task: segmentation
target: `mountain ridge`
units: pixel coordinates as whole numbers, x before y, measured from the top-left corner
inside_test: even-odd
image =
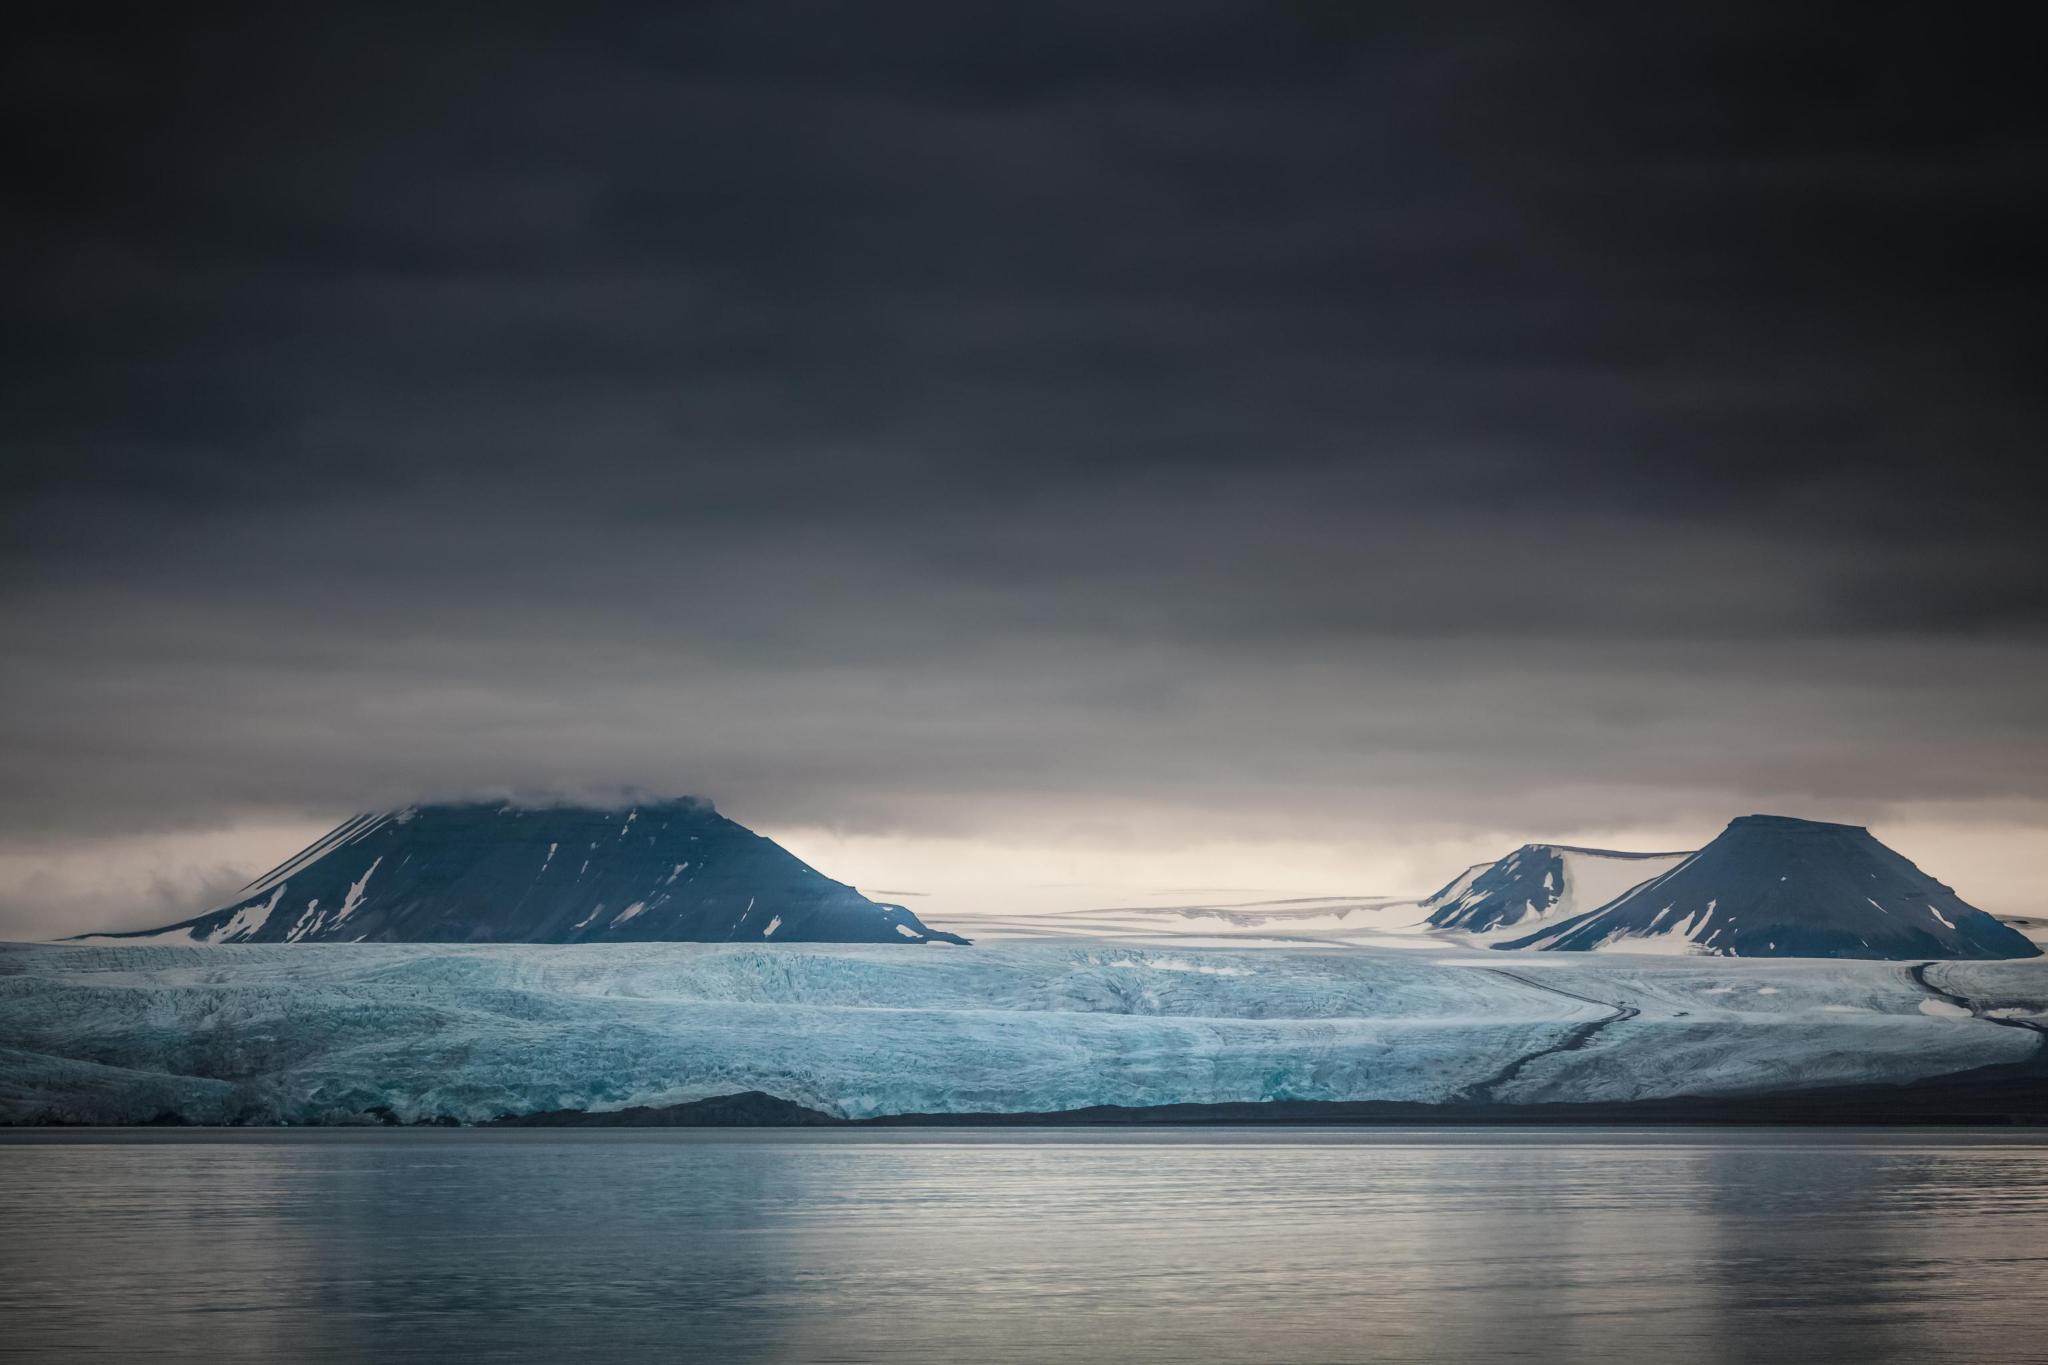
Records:
[[[830,879],[773,842],[720,815],[708,800],[688,796],[617,807],[523,806],[498,802],[445,803],[358,814],[252,881],[224,906],[157,929],[75,936],[92,941],[189,941],[202,943],[435,942],[545,943],[763,940],[788,942],[965,943],[965,938],[929,928],[903,906],[871,901],[849,885]]]
[[[1472,865],[1420,905],[1429,912],[1425,921],[1436,929],[1482,934],[1537,920],[1571,915],[1603,905],[1615,896],[1666,871],[1690,854],[1682,852],[1628,852],[1569,845],[1528,842],[1493,862]]]
[[[1710,843],[1661,875],[1629,889],[1609,903],[1492,947],[1503,950],[1672,952],[1743,956],[1866,958],[1883,960],[2024,958],[2040,955],[2040,949],[2016,930],[1975,907],[1859,826],[1760,814],[1737,817]]]

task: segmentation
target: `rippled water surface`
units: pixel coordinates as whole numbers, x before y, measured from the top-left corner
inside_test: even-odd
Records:
[[[1243,1131],[1146,1132],[583,1133],[428,1131],[0,1135],[0,1358],[531,1360],[628,1356],[725,1361],[1824,1361],[2048,1360],[2048,1138],[1952,1133]]]

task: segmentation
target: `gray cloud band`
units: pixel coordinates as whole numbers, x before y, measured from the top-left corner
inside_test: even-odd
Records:
[[[1508,827],[1537,799],[1561,822],[1742,809],[1786,791],[1833,803],[2048,798],[2041,396],[2043,133],[2017,39],[1868,25],[1845,37],[1757,5],[1627,19],[1578,35],[1500,12],[1222,5],[907,9],[887,23],[815,6],[604,7],[571,25],[505,11],[487,45],[446,19],[270,15],[204,32],[49,13],[7,59],[6,117],[37,134],[9,154],[6,468],[0,475],[0,827],[18,839],[188,825],[482,789],[699,790],[764,821],[987,830],[1075,799],[1197,819],[1225,794],[1272,828],[1341,832],[1417,820]]]

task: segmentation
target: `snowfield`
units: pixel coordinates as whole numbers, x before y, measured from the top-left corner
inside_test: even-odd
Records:
[[[1429,954],[1370,944],[1218,947],[1194,935],[1163,945],[1103,939],[1013,940],[972,948],[786,944],[105,946],[0,944],[0,1121],[137,1123],[171,1113],[193,1122],[371,1122],[382,1108],[407,1121],[446,1116],[468,1122],[537,1109],[625,1107],[760,1090],[843,1116],[1268,1100],[1609,1100],[1912,1079],[2029,1056],[2038,1036],[1956,1011],[1930,1013],[1906,963],[1559,955],[1533,961],[1421,939]],[[2010,1020],[2048,1013],[2048,966],[2032,961],[1938,963],[1929,985]]]

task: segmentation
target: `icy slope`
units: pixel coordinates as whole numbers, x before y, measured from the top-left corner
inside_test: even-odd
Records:
[[[1133,943],[1269,946],[1357,943],[1378,946],[1438,947],[1442,944],[1418,935],[1427,929],[1418,903],[1411,898],[1375,897],[1316,897],[1290,900],[1208,905],[1126,906],[991,916],[962,916],[961,926],[977,942],[1082,938]]]
[[[1297,1099],[1597,1100],[1921,1077],[2030,1055],[2034,1035],[1957,1013],[1894,964],[1563,956],[1511,959],[1479,951],[1392,952],[1354,946],[1228,950],[1067,941],[911,952],[864,945],[320,945],[196,947],[40,945],[0,946],[0,1119],[137,1123],[168,1113],[199,1122],[362,1122],[384,1108],[405,1119],[666,1103],[757,1090],[840,1115]],[[1970,992],[1977,970],[2003,1009],[2039,1010],[2048,994],[2048,969],[2039,963],[1943,964],[1944,990]]]
[[[1634,853],[1546,844],[1527,844],[1493,863],[1475,865],[1423,903],[1430,927],[1477,934],[1545,919],[1561,918],[1601,907],[1635,886],[1666,873],[1690,855],[1683,853]]]
[[[612,809],[484,804],[438,805],[356,817],[245,888],[233,903],[191,920],[149,932],[95,938],[218,943],[333,942],[420,942],[791,941],[909,943],[961,939],[926,927],[904,907],[874,903],[694,798]]]
[[[1980,959],[2033,957],[2041,952],[2024,935],[1961,900],[1953,891],[1857,827],[1754,814],[1733,821],[1720,836],[1669,872],[1626,893],[1606,906],[1497,946],[1508,949],[1587,950],[1888,959]]]

